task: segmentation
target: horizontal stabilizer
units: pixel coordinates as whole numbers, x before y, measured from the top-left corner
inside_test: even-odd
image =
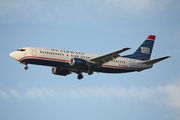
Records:
[[[154,64],[161,61],[170,57],[171,56],[167,56],[163,57],[155,59],[144,61],[143,60],[142,64]]]

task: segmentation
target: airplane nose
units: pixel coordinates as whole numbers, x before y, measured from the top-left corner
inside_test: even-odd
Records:
[[[13,58],[13,52],[8,55]]]
[[[17,56],[15,52],[13,52],[9,54],[10,56],[11,57],[16,60],[18,60]]]

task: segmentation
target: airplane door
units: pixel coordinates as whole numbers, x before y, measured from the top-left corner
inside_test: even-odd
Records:
[[[134,66],[134,60],[132,60],[134,59],[130,60],[130,67],[133,68]]]
[[[36,56],[36,48],[32,47],[32,55],[35,56]]]

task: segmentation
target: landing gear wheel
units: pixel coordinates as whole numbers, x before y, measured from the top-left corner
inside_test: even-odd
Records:
[[[93,73],[93,71],[89,70],[88,69],[88,73],[87,71],[88,75],[92,75]]]
[[[28,66],[25,66],[24,69],[27,70],[28,68]]]
[[[79,74],[77,78],[79,79],[79,80],[83,78],[83,75],[81,74]]]

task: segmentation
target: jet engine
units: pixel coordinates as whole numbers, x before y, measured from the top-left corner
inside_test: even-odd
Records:
[[[56,75],[60,75],[65,76],[71,73],[69,70],[62,68],[57,67],[53,67],[52,69],[52,73]]]
[[[87,63],[88,63],[86,60],[78,58],[72,58],[70,62],[70,65],[74,67],[81,68],[86,68],[87,67]]]

